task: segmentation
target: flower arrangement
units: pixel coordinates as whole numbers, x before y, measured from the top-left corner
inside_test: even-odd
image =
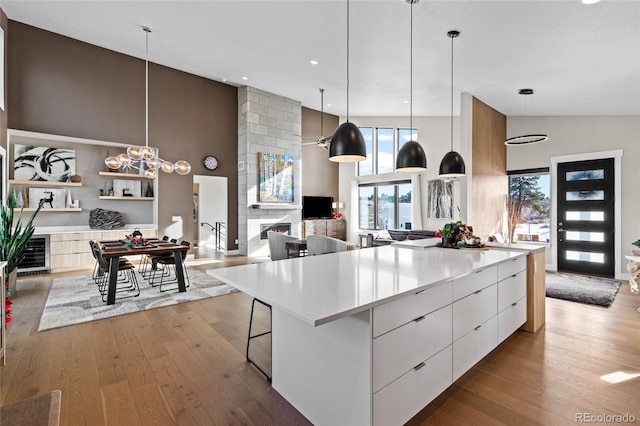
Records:
[[[341,213],[332,213],[332,219],[339,219],[343,217],[343,214]]]
[[[5,324],[5,329],[9,328],[8,327],[9,322],[10,323],[12,319],[11,315],[12,311],[12,302],[9,298],[9,295],[8,282],[4,282],[5,300],[4,308]]]
[[[132,234],[130,235],[126,235],[125,238],[124,243],[126,246],[135,247],[140,247],[144,246],[148,244],[148,241],[141,236],[143,235],[136,235]]]

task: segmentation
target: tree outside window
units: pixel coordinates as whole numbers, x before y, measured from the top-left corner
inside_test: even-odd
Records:
[[[509,197],[507,203],[508,225],[507,223],[509,241],[535,241],[550,242],[549,232],[550,226],[549,174],[526,174],[509,177]]]

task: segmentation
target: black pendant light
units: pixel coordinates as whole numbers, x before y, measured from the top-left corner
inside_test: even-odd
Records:
[[[411,140],[404,143],[399,151],[396,161],[396,171],[405,172],[420,172],[427,169],[427,161],[425,152],[422,146],[417,141]],[[413,74],[412,70],[413,62],[413,5],[420,0],[405,0],[411,5],[410,22],[410,131],[413,135],[413,125],[412,121],[413,115]]]
[[[460,35],[460,31],[452,30],[446,34],[451,38],[451,96],[450,101],[451,105],[450,116],[450,151],[443,158],[440,164],[439,171],[439,176],[446,178],[453,178],[465,176],[466,172],[466,169],[464,161],[461,155],[457,152],[453,150],[453,136],[454,92],[454,69],[453,40]]]
[[[358,127],[354,124],[349,122],[349,0],[347,0],[347,111],[346,122],[340,125],[334,133],[331,141],[329,151],[329,160],[336,162],[358,162],[366,159],[366,145],[362,134]]]

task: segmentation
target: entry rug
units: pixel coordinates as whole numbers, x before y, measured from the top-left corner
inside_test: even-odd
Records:
[[[608,307],[613,301],[620,286],[620,282],[612,279],[593,277],[574,274],[546,272],[546,296],[554,298]]]
[[[106,305],[90,275],[74,276],[54,279],[39,325],[39,331],[96,320],[139,311],[218,296],[236,292],[234,288],[198,270],[187,268],[190,284],[186,292],[181,293],[176,290],[171,290],[161,293],[158,287],[152,287],[138,273],[137,277],[140,288],[140,296],[118,299],[114,305]]]

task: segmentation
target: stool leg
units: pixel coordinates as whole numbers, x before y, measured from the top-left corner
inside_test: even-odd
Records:
[[[272,323],[272,309],[270,305],[258,299],[254,298],[252,302],[252,306],[251,310],[250,319],[249,329],[248,333],[246,351],[246,360],[253,365],[266,377],[268,382],[271,383],[272,379],[266,372],[251,359],[249,355],[249,351],[251,339],[263,336],[269,334],[271,334],[271,330],[255,335],[251,334],[255,303],[256,302],[260,303],[265,306],[269,309],[270,323],[270,328]]]

